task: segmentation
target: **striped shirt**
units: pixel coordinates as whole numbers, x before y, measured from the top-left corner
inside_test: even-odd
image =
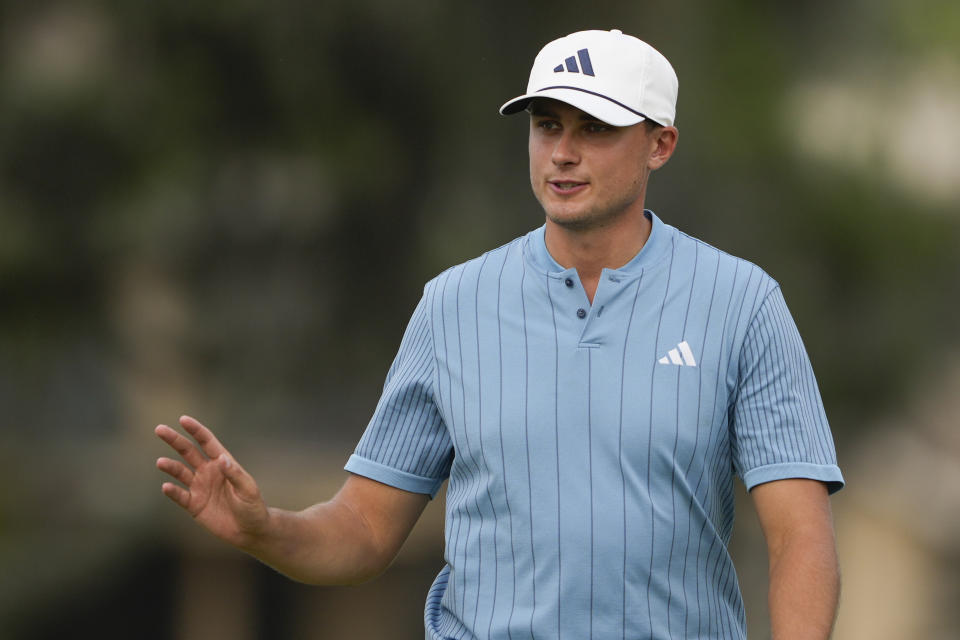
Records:
[[[747,487],[781,478],[802,477],[825,481],[832,492],[843,484],[822,402],[805,349],[776,282],[757,267],[677,231],[647,211],[653,225],[649,240],[632,261],[618,269],[604,269],[591,305],[574,269],[564,269],[547,253],[543,227],[430,280],[408,326],[376,411],[345,469],[402,489],[434,495],[447,477],[445,565],[428,593],[425,614],[426,638],[698,638],[745,638],[745,615],[735,571],[727,549],[734,519],[733,475],[740,475]]]

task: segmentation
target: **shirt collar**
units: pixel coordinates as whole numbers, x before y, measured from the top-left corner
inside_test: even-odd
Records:
[[[672,243],[675,229],[661,221],[653,211],[646,209],[644,213],[651,222],[651,232],[646,242],[639,252],[629,261],[619,268],[605,270],[627,276],[638,274],[658,262],[666,253]],[[529,264],[539,271],[547,275],[560,276],[574,270],[562,267],[548,251],[545,242],[545,225],[528,232],[524,245],[524,253]]]

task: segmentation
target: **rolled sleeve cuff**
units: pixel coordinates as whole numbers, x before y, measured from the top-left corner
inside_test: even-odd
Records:
[[[416,475],[401,471],[353,454],[348,460],[344,468],[346,471],[369,478],[376,481],[396,488],[414,493],[427,494],[433,499],[443,483],[443,478],[436,479]]]
[[[834,465],[825,465],[809,463],[779,463],[759,467],[751,469],[743,474],[743,481],[748,491],[760,484],[778,480],[794,478],[801,478],[817,480],[826,484],[829,493],[833,494],[843,488],[845,482],[838,466]]]

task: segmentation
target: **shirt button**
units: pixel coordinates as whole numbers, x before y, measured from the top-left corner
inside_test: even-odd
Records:
[[[572,279],[568,277],[564,281],[565,285],[569,288],[571,288],[575,285]]]
[[[577,309],[577,314],[578,318],[582,319],[586,317],[587,313],[585,309],[581,308]]]

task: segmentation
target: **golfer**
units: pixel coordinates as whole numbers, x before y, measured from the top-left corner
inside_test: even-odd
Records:
[[[833,626],[840,587],[829,495],[844,484],[810,362],[777,282],[759,268],[683,233],[643,205],[650,176],[666,164],[677,146],[677,76],[664,55],[618,30],[576,32],[546,44],[534,61],[526,92],[503,105],[501,113],[528,116],[530,182],[546,217],[542,226],[428,281],[412,316],[368,427],[346,464],[347,480],[333,499],[294,513],[266,506],[254,480],[205,426],[185,415],[179,423],[189,436],[162,424],[155,432],[180,455],[157,463],[173,480],[161,490],[212,533],[296,580],[316,584],[356,583],[376,576],[390,564],[429,500],[447,480],[444,564],[426,597],[425,632],[427,639],[631,638],[676,639],[746,638],[743,602],[727,544],[732,532],[735,476],[745,484],[756,507],[769,555],[769,605],[774,639],[827,639]]]

